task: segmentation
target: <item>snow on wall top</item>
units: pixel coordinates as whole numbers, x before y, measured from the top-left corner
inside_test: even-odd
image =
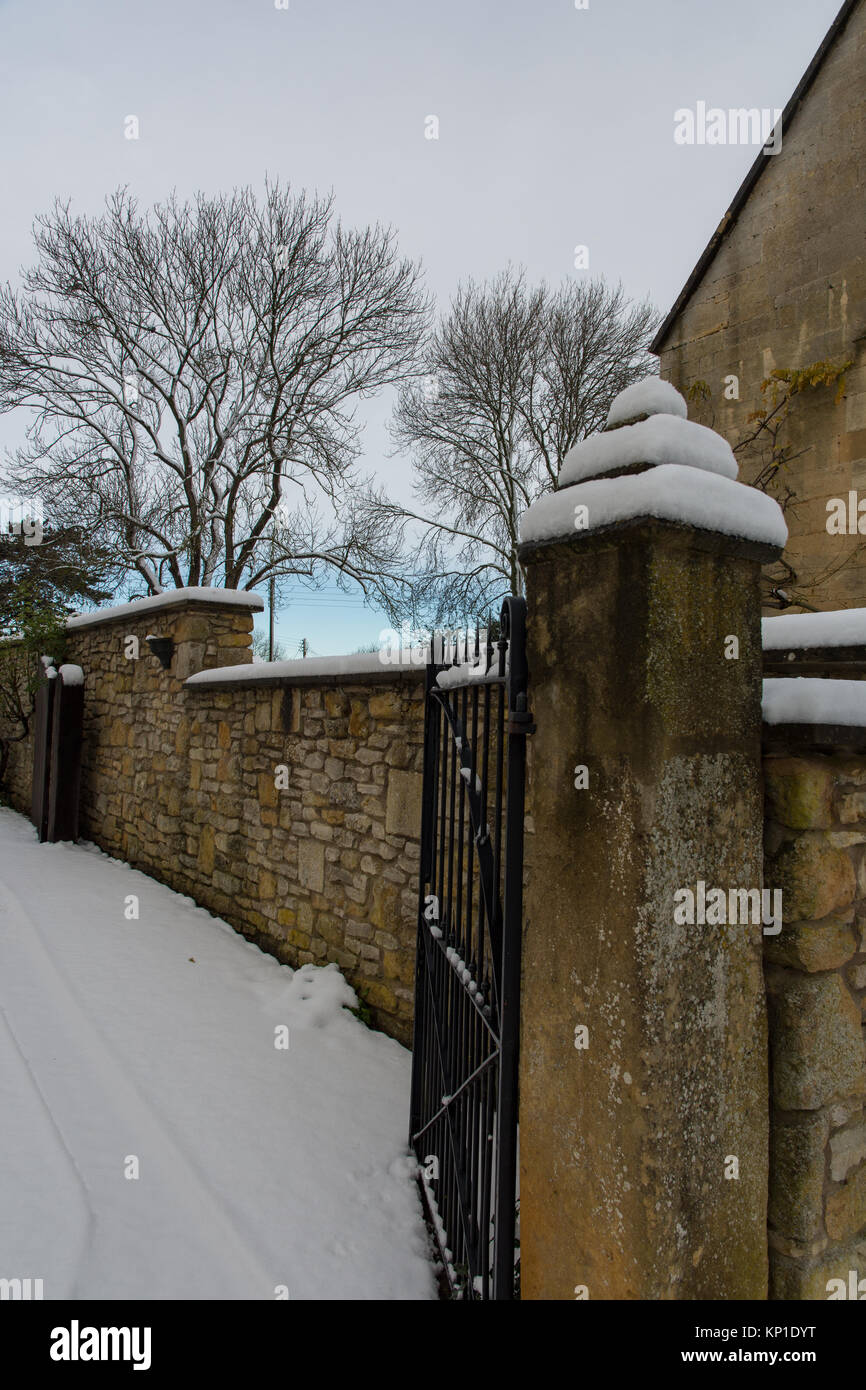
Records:
[[[664,465],[674,464],[706,471],[732,479],[738,477],[738,466],[731,447],[722,436],[704,426],[672,414],[653,414],[643,421],[594,434],[572,447],[564,459],[557,484],[559,488],[638,464]]]
[[[768,724],[808,724],[858,726],[866,727],[866,682],[853,680],[802,677],[788,678],[766,678],[763,683],[763,721]]]
[[[297,659],[230,666],[199,671],[185,681],[185,686],[206,686],[210,684],[237,683],[253,683],[269,680],[283,680],[289,683],[296,677],[356,676],[360,677],[400,669],[413,669],[409,666],[397,664],[390,665],[382,660],[378,652],[315,658]]]
[[[67,664],[60,665],[58,673],[63,684],[67,686],[78,685],[84,685],[84,673],[82,667],[76,664]]]
[[[866,608],[856,608],[847,610],[787,615],[762,619],[763,649],[768,650],[807,648],[837,647],[866,644]]]
[[[688,411],[685,399],[672,384],[653,374],[628,387],[617,395],[611,405],[606,422],[607,429],[634,421],[640,417],[661,414],[676,416],[686,420]]]
[[[538,499],[523,515],[520,526],[520,541],[526,543],[562,539],[628,520],[655,518],[754,541],[784,547],[788,532],[780,506],[766,494],[725,477],[677,464],[663,464],[638,474],[612,479],[602,478],[562,489]]]
[[[69,629],[76,629],[129,616],[156,612],[192,602],[243,608],[252,611],[263,611],[264,600],[253,592],[194,586],[188,588],[173,589],[160,594],[70,617],[65,625]]]

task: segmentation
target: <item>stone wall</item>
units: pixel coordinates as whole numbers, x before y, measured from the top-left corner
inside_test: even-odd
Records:
[[[771,1298],[826,1300],[828,1279],[866,1276],[866,1035],[866,757],[838,753],[789,756],[781,751],[765,757],[766,845],[765,885],[783,889],[784,925],[780,935],[765,937],[765,967],[768,992],[771,1069],[771,1174],[769,1204]]]
[[[81,835],[215,912],[264,949],[290,964],[337,962],[379,1026],[406,1043],[411,1037],[423,723],[423,668],[375,668],[375,655],[363,677],[298,677],[297,681],[254,680],[250,644],[253,620],[249,609],[190,602],[153,613],[125,613],[70,631],[67,658],[85,671],[85,736],[81,799]],[[184,685],[194,671],[248,664],[251,678],[229,684]],[[176,645],[170,669],[164,669],[144,641],[149,633],[172,637]],[[19,773],[12,785],[15,804],[29,810],[29,779]],[[131,637],[138,639],[138,658],[129,655]]]
[[[846,498],[852,488],[866,500],[866,232],[862,213],[866,194],[866,3],[856,7],[784,135],[781,153],[766,158],[764,170],[700,280],[666,334],[660,353],[661,374],[683,392],[702,379],[713,390],[713,425],[733,444],[746,433],[748,413],[762,406],[760,384],[774,368],[802,368],[818,360],[851,361],[843,400],[836,402],[834,389],[807,391],[793,400],[788,434],[792,455],[779,482],[794,489],[799,502],[786,513],[791,533],[785,556],[804,576],[834,568],[812,601],[820,608],[846,607],[863,603],[866,552],[861,535],[827,535],[827,499]],[[725,377],[738,376],[739,399],[724,399]],[[710,414],[695,403],[692,417],[711,424]]]

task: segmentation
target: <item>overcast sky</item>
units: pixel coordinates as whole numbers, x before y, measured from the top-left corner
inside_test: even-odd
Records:
[[[601,0],[580,10],[573,0],[293,0],[286,11],[265,0],[0,0],[0,189],[0,279],[14,281],[31,256],[31,220],[59,195],[83,212],[97,212],[107,193],[124,182],[147,204],[176,188],[181,195],[226,190],[248,182],[261,190],[266,175],[307,189],[333,190],[339,215],[349,223],[383,222],[394,226],[403,252],[422,261],[429,284],[443,307],[462,276],[489,277],[511,262],[526,265],[530,279],[556,283],[575,274],[574,247],[589,247],[590,273],[621,281],[629,295],[669,308],[758,151],[751,146],[679,146],[673,139],[675,109],[697,106],[783,108],[838,10],[842,0]],[[383,621],[358,602],[330,594],[305,598],[280,620],[280,637],[292,650],[304,634],[318,653],[345,651],[376,638]],[[369,410],[363,460],[406,496],[409,464],[385,458],[387,401]],[[0,420],[0,443],[15,443],[21,425]],[[124,121],[137,115],[141,138],[125,139]],[[429,116],[438,117],[439,139],[424,138]]]

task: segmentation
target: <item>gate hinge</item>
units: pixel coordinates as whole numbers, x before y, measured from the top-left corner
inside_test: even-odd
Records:
[[[533,734],[537,727],[533,721],[531,712],[527,710],[510,711],[508,723],[508,733],[527,736]]]
[[[525,690],[516,694],[515,708],[509,711],[508,733],[528,736],[536,731],[536,726],[532,720],[532,715],[527,706],[527,696]]]

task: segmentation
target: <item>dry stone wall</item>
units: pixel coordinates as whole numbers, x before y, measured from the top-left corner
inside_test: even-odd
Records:
[[[336,962],[370,1011],[374,1024],[407,1043],[411,1035],[423,731],[423,668],[383,667],[360,676],[301,678],[297,683],[256,680],[251,660],[252,615],[247,609],[192,602],[153,613],[127,613],[70,631],[67,657],[85,672],[85,737],[81,799],[81,835],[207,907],[264,949],[290,964]],[[216,686],[183,684],[196,671],[249,663],[251,680]],[[175,642],[170,669],[163,669],[144,639],[154,632]],[[29,778],[22,773],[13,784],[15,803],[29,809]],[[130,637],[138,640],[138,657],[130,656]]]
[[[764,883],[783,889],[784,925],[778,936],[765,936],[765,967],[768,992],[771,1065],[771,1177],[769,1201],[771,1297],[787,1299],[850,1297],[828,1281],[841,1279],[846,1290],[863,1279],[861,1294],[866,1295],[866,920],[866,758],[841,754],[789,756],[780,753],[765,757],[767,857]]]

